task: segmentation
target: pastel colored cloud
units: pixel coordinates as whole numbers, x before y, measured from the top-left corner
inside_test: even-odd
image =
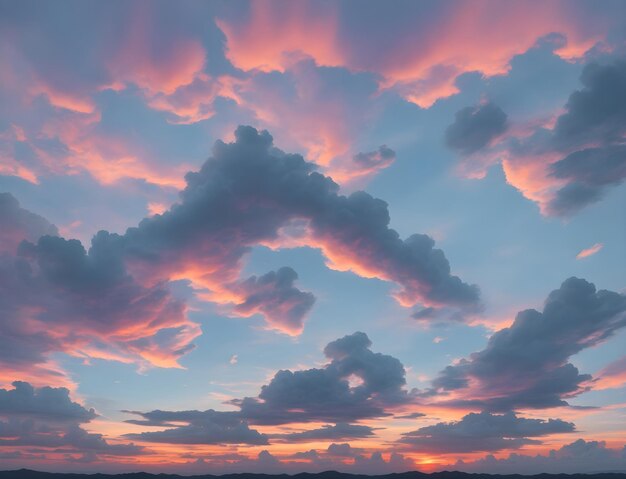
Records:
[[[570,95],[563,112],[556,117],[552,125],[532,126],[529,131],[513,131],[501,138],[493,148],[485,141],[475,141],[476,133],[467,126],[462,130],[458,120],[449,127],[448,135],[456,131],[455,141],[459,144],[472,144],[471,155],[463,161],[463,168],[471,170],[471,166],[484,168],[500,160],[508,183],[515,187],[527,198],[537,203],[544,215],[567,217],[598,201],[613,187],[619,186],[626,177],[626,153],[622,140],[626,132],[626,63],[621,56],[610,57],[586,64],[581,76],[582,87]],[[456,115],[464,114],[463,110]]]
[[[239,314],[250,307],[241,289],[253,283],[241,283],[237,277],[242,259],[252,245],[265,244],[278,248],[294,244],[322,249],[332,269],[351,271],[365,277],[375,277],[399,283],[404,289],[397,294],[403,305],[419,302],[474,308],[478,305],[478,288],[464,283],[450,273],[449,265],[442,252],[434,248],[434,241],[425,235],[414,235],[403,241],[388,227],[389,215],[385,203],[363,192],[357,192],[348,197],[337,194],[338,186],[329,178],[314,172],[314,166],[298,155],[288,155],[274,147],[270,134],[241,126],[236,132],[236,142],[229,144],[218,142],[211,157],[200,170],[186,175],[187,187],[181,194],[181,202],[163,214],[143,220],[138,227],[129,229],[123,239],[131,268],[139,277],[165,280],[190,279],[197,288],[203,289],[202,297],[210,301],[235,304]],[[293,325],[293,318],[267,314],[271,327],[289,332],[299,332]],[[306,222],[305,234],[291,240],[280,235],[294,220]],[[220,214],[207,217],[205,212],[220,210]],[[298,307],[297,312],[306,313],[307,308]]]
[[[529,444],[536,444],[541,442],[534,438],[557,433],[566,433],[575,431],[574,424],[565,422],[559,419],[542,420],[519,417],[512,413],[497,415],[486,412],[480,413],[471,413],[465,416],[459,421],[426,426],[412,432],[404,433],[400,441],[407,444],[416,451],[435,453],[463,453],[479,451],[498,451],[504,449],[516,449]]]
[[[381,87],[394,87],[407,99],[423,107],[429,107],[437,100],[459,92],[454,82],[457,76],[467,71],[479,71],[486,75],[505,74],[511,58],[531,47],[541,37],[557,31],[567,37],[567,44],[560,49],[560,54],[567,58],[580,56],[604,37],[607,29],[617,28],[609,11],[593,10],[585,2],[549,2],[532,11],[533,22],[518,21],[531,14],[522,1],[504,5],[491,1],[484,1],[471,6],[441,2],[422,4],[400,2],[384,6],[379,2],[346,2],[339,5],[302,2],[294,5],[263,1],[239,4],[221,13],[217,21],[227,38],[226,55],[235,66],[244,70],[283,71],[289,68],[290,54],[310,55],[321,66],[342,66],[354,71],[369,71],[381,75]]]
[[[597,253],[603,248],[603,244],[601,243],[596,243],[590,247],[582,250],[576,255],[576,259],[580,260],[591,256]]]
[[[491,336],[486,347],[453,365],[446,367],[433,382],[433,387],[441,393],[453,393],[452,397],[443,396],[443,400],[451,405],[479,407],[488,410],[505,411],[521,408],[548,408],[567,404],[566,400],[579,394],[589,387],[590,374],[582,374],[567,360],[574,354],[605,341],[626,325],[626,298],[623,294],[602,290],[597,291],[594,285],[578,278],[570,278],[563,283],[560,288],[551,292],[547,298],[542,312],[531,309],[519,312],[511,326],[498,331]]]

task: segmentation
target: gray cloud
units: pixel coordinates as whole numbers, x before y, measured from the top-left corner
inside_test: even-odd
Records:
[[[388,204],[361,191],[347,197],[338,194],[338,184],[320,174],[300,156],[287,154],[274,147],[271,135],[248,127],[239,127],[234,144],[216,143],[212,156],[198,172],[190,172],[180,202],[161,215],[148,217],[122,235],[101,231],[92,239],[89,251],[78,241],[39,233],[57,233],[52,225],[20,208],[12,196],[1,197],[2,232],[11,231],[13,244],[20,244],[17,252],[0,257],[0,280],[5,286],[0,297],[0,362],[10,366],[36,364],[43,366],[52,351],[82,350],[85,354],[160,366],[176,366],[178,358],[193,348],[193,340],[200,332],[198,325],[187,320],[185,304],[171,293],[168,282],[182,278],[191,280],[206,300],[219,302],[228,297],[235,315],[263,314],[270,327],[292,334],[300,334],[306,315],[314,303],[314,296],[295,287],[296,273],[290,267],[245,280],[239,277],[244,256],[254,245],[291,242],[322,249],[335,268],[350,270],[366,276],[374,275],[398,284],[403,288],[396,296],[405,304],[428,302],[472,309],[479,307],[479,289],[451,274],[449,263],[428,235],[413,235],[403,241],[389,226]],[[295,239],[283,237],[295,220],[305,222],[305,233]],[[115,343],[101,340],[123,331]],[[55,335],[50,334],[50,325],[55,326]]]
[[[579,439],[572,443],[565,445],[558,449],[549,451],[547,455],[538,455],[532,456],[513,453],[504,458],[498,459],[491,454],[484,458],[469,462],[459,461],[453,465],[445,466],[457,470],[471,472],[485,472],[507,474],[570,473],[568,474],[594,473],[605,471],[626,471],[626,447],[619,449],[613,449],[607,448],[605,442],[587,441]]]
[[[396,358],[371,351],[371,342],[365,333],[357,332],[329,343],[323,351],[330,362],[322,368],[297,371],[282,370],[276,373],[269,384],[263,386],[257,397],[250,397],[229,401],[239,407],[239,411],[170,411],[156,410],[148,412],[123,411],[140,417],[125,421],[139,426],[169,428],[163,431],[151,431],[125,435],[129,438],[143,441],[180,444],[268,444],[268,436],[250,428],[248,424],[267,425],[310,422],[332,422],[336,424],[288,434],[277,434],[270,436],[281,441],[336,440],[368,437],[374,435],[374,429],[368,426],[348,423],[355,420],[389,415],[386,409],[405,404],[412,400],[411,393],[406,390],[405,369]],[[360,384],[351,385],[352,378],[359,378]]]
[[[546,420],[521,418],[510,412],[502,415],[494,415],[487,412],[471,413],[465,416],[459,421],[426,426],[414,431],[404,434],[400,442],[408,444],[416,451],[432,453],[465,453],[479,451],[498,451],[504,449],[518,448],[528,444],[536,444],[541,442],[531,438],[558,433],[566,433],[575,431],[574,424],[557,419]]]
[[[296,371],[282,370],[275,374],[270,383],[262,387],[257,398],[246,397],[232,402],[241,408],[241,415],[256,424],[280,424],[292,422],[325,421],[338,423],[386,415],[385,408],[407,403],[411,398],[405,387],[406,383],[404,366],[395,358],[370,351],[370,339],[361,331],[329,343],[324,350],[326,357],[332,360],[325,368]],[[351,387],[349,379],[352,375],[361,379],[361,384]]]
[[[309,430],[302,432],[286,434],[277,436],[279,438],[291,442],[318,440],[341,440],[370,437],[374,435],[374,429],[368,426],[345,423],[340,423],[333,425],[325,425],[320,428]]]
[[[354,448],[348,443],[333,443],[328,446],[327,450],[327,454],[332,456],[345,457],[353,457],[360,453],[360,450]]]
[[[441,393],[448,391],[458,391],[462,398],[452,400],[451,404],[479,407],[483,409],[505,411],[517,408],[543,408],[566,405],[566,398],[573,396],[584,390],[584,383],[591,379],[590,375],[580,374],[577,368],[567,361],[570,356],[602,342],[626,325],[626,295],[604,290],[597,291],[594,285],[582,279],[570,278],[563,283],[560,288],[549,293],[542,312],[531,309],[519,312],[511,326],[494,333],[484,349],[443,370],[433,382],[433,387]]]
[[[561,156],[561,159],[547,166],[547,175],[558,181],[554,184],[556,191],[547,201],[544,209],[547,214],[558,216],[568,216],[601,199],[609,189],[622,183],[626,177],[626,148],[624,141],[626,134],[626,60],[622,58],[606,63],[591,63],[585,66],[580,79],[583,87],[570,95],[563,114],[559,116],[552,131],[541,127],[526,139],[513,139],[510,145],[513,162],[527,162],[529,156],[537,158]]]
[[[363,167],[369,168],[374,167],[380,168],[388,165],[395,161],[396,155],[395,151],[385,145],[381,145],[378,149],[370,152],[362,152],[355,155],[354,154],[353,161]]]
[[[554,130],[554,143],[563,148],[569,149],[572,144],[577,145],[600,142],[607,144],[623,141],[623,136],[626,129],[626,60],[622,59],[608,64],[591,63],[585,67],[581,75],[582,89],[571,94],[566,105],[566,112],[558,117]]]
[[[58,421],[87,422],[96,417],[94,409],[88,410],[70,399],[69,392],[66,388],[57,388],[47,387],[35,388],[27,382],[15,381],[12,389],[0,389],[0,416],[23,416],[48,419]]]
[[[626,177],[626,146],[621,144],[597,148],[589,148],[577,151],[549,166],[552,177],[568,181],[566,185],[557,191],[556,195],[549,203],[550,210],[553,214],[561,216],[569,215],[581,209],[588,204],[600,200],[608,187],[620,184]]]
[[[293,285],[298,276],[292,268],[283,267],[276,271],[272,271],[258,278],[254,276],[241,283],[240,287],[246,296],[245,301],[235,306],[234,311],[248,315],[256,311],[260,312],[267,317],[271,317],[273,322],[280,324],[282,329],[296,333],[301,332],[304,326],[304,319],[312,307],[315,301],[314,294],[307,292],[302,292]]]
[[[35,388],[26,382],[13,382],[14,389],[0,389],[0,419],[0,441],[0,447],[30,446],[49,449],[59,453],[65,450],[70,453],[85,452],[95,456],[101,454],[109,456],[135,456],[144,453],[144,448],[133,444],[109,444],[101,434],[90,433],[81,428],[80,424],[88,422],[97,417],[93,409],[88,410],[79,404],[72,401],[66,388],[41,387]]]
[[[396,415],[395,418],[398,419],[416,419],[427,416],[424,413],[416,412],[412,413],[403,415]]]
[[[363,192],[357,192],[347,197],[338,194],[339,187],[331,179],[313,171],[315,167],[298,155],[287,154],[274,147],[272,136],[249,127],[239,127],[235,133],[236,143],[227,144],[217,141],[212,156],[199,171],[186,174],[187,186],[181,194],[181,202],[162,215],[144,219],[137,228],[128,229],[124,239],[129,256],[146,268],[156,264],[150,273],[155,274],[181,270],[191,261],[212,271],[220,265],[221,282],[235,281],[242,256],[255,244],[281,241],[281,229],[296,220],[307,221],[306,233],[297,239],[298,244],[321,248],[337,268],[353,270],[358,273],[362,270],[401,285],[403,290],[398,296],[406,303],[424,301],[475,308],[479,298],[478,287],[468,285],[450,273],[450,266],[442,251],[434,248],[434,241],[426,235],[414,235],[404,240],[388,226],[390,219],[386,203]],[[219,280],[207,274],[206,283]]]
[[[172,428],[161,431],[147,432],[124,435],[128,438],[148,442],[178,444],[243,444],[264,445],[268,444],[268,437],[249,427],[247,422],[243,421],[237,412],[221,412],[212,410],[200,411],[164,411],[156,410],[147,413],[133,412],[144,418],[143,420],[130,420],[126,422],[140,425],[155,426],[166,426]],[[172,422],[186,422],[186,425],[173,425]]]
[[[507,128],[507,115],[496,105],[489,102],[472,107],[467,107],[460,110],[456,113],[454,122],[446,129],[445,136],[445,141],[446,145],[466,155],[473,153],[488,145],[492,140],[505,132]]]

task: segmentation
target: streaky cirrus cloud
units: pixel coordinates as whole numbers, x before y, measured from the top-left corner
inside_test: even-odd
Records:
[[[596,243],[590,247],[582,250],[576,255],[576,259],[578,260],[586,258],[596,254],[597,253],[603,248],[603,244],[601,243]]]
[[[520,417],[511,412],[500,415],[483,412],[468,414],[458,421],[437,424],[423,427],[417,430],[403,434],[400,442],[410,445],[412,450],[427,453],[464,453],[480,451],[486,452],[507,449],[516,449],[531,444],[541,444],[536,438],[553,434],[575,432],[575,425],[558,419],[541,420]]]
[[[593,284],[579,278],[568,278],[559,288],[548,295],[542,312],[532,309],[519,312],[511,326],[498,331],[491,336],[486,347],[453,365],[446,367],[432,382],[433,388],[443,395],[444,401],[450,405],[465,405],[493,411],[507,411],[518,408],[549,408],[567,404],[567,399],[576,395],[591,387],[591,375],[582,373],[568,360],[571,356],[587,348],[600,344],[626,325],[626,295],[605,290],[597,290]],[[452,397],[445,396],[452,393]]]
[[[454,79],[464,72],[477,71],[489,76],[506,73],[511,58],[532,46],[538,38],[555,32],[563,34],[568,40],[559,53],[566,58],[579,57],[598,42],[606,39],[606,31],[618,29],[618,23],[611,13],[612,7],[597,9],[587,2],[549,2],[529,10],[522,1],[505,5],[492,1],[482,1],[471,6],[450,2],[394,2],[393,6],[371,1],[335,4],[328,2],[300,2],[296,4],[262,1],[258,2],[235,2],[218,13],[217,23],[226,36],[226,55],[233,65],[245,71],[284,71],[288,69],[290,56],[296,54],[309,56],[322,66],[344,67],[352,71],[373,72],[380,76],[381,88],[394,88],[407,99],[423,107],[429,107],[438,99],[447,97],[458,92]],[[518,21],[530,15],[533,22]]]
[[[623,387],[626,383],[626,356],[622,356],[622,357],[612,362],[594,375],[593,386],[594,390],[610,389]]]
[[[0,95],[6,108],[6,118],[19,133],[12,136],[3,124],[0,140],[0,155],[8,160],[0,168],[3,174],[15,175],[34,183],[44,178],[60,174],[73,175],[85,171],[106,185],[129,178],[171,188],[180,188],[182,173],[146,147],[136,135],[116,135],[107,128],[103,110],[109,105],[102,98],[103,94],[125,92],[158,110],[182,108],[188,116],[202,114],[188,109],[178,90],[191,87],[196,81],[206,78],[207,51],[202,39],[213,23],[201,20],[211,9],[206,5],[187,3],[184,8],[177,8],[164,2],[138,2],[130,6],[118,1],[102,4],[71,1],[59,9],[50,5],[41,6],[28,1],[3,8],[0,59],[4,74]],[[30,150],[28,162],[16,157],[26,148]]]

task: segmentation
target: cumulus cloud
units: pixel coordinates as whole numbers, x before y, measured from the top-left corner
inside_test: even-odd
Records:
[[[412,399],[406,388],[405,371],[403,365],[395,358],[379,353],[375,353],[370,350],[371,343],[366,334],[358,332],[329,343],[324,350],[325,356],[331,360],[324,368],[295,371],[282,370],[275,374],[269,384],[263,386],[257,398],[248,397],[231,402],[241,408],[241,415],[256,424],[282,424],[293,422],[325,421],[338,423],[386,415],[385,408],[405,404]],[[349,381],[351,377],[358,377],[362,383],[352,387]]]
[[[248,424],[265,425],[314,422],[334,422],[325,426],[287,434],[275,434],[271,437],[282,441],[337,440],[374,436],[374,428],[366,425],[348,423],[355,420],[389,415],[387,409],[406,404],[412,400],[411,393],[406,390],[405,369],[398,360],[390,356],[372,352],[370,339],[361,331],[329,343],[324,350],[326,357],[331,361],[322,368],[296,371],[282,370],[276,373],[269,384],[263,386],[257,397],[247,397],[229,402],[239,407],[239,411],[170,411],[156,410],[148,412],[124,411],[141,417],[125,421],[139,426],[169,428],[161,431],[153,431],[125,435],[130,438],[143,441],[182,444],[222,444],[231,443],[254,444],[267,444],[270,437],[250,428]],[[357,378],[361,382],[352,386],[350,380]]]
[[[613,335],[626,325],[626,295],[605,290],[597,291],[593,284],[579,278],[569,278],[560,287],[549,294],[542,312],[532,309],[519,312],[511,326],[498,331],[491,336],[486,347],[453,365],[446,367],[432,383],[435,390],[443,394],[455,393],[449,400],[450,405],[468,405],[489,410],[505,411],[517,408],[543,408],[567,405],[567,399],[589,388],[590,374],[580,374],[577,368],[567,359],[584,349],[597,345]]]
[[[386,203],[363,192],[357,192],[347,197],[338,194],[338,186],[329,178],[314,172],[314,166],[298,155],[286,154],[274,147],[272,137],[251,127],[239,127],[235,133],[236,141],[230,145],[217,141],[212,156],[199,171],[186,175],[187,186],[181,194],[181,202],[161,215],[144,219],[137,228],[130,228],[124,237],[125,247],[130,260],[138,271],[146,271],[146,276],[168,279],[185,277],[207,291],[205,297],[217,301],[240,303],[246,299],[237,293],[239,265],[245,253],[255,244],[266,244],[275,247],[297,244],[321,249],[333,269],[352,271],[364,277],[376,277],[398,283],[403,289],[396,295],[403,304],[422,302],[476,308],[479,300],[478,287],[463,282],[451,273],[449,264],[442,251],[434,248],[434,242],[429,236],[416,234],[404,240],[388,226],[390,220]],[[284,238],[285,227],[297,220],[306,222],[306,233],[296,238]]]
[[[464,108],[458,111],[455,116],[455,121],[446,129],[445,136],[445,142],[447,146],[456,150],[465,155],[471,154],[485,147],[493,140],[504,133],[507,128],[507,116],[500,107],[491,102],[487,102],[477,106]]]
[[[8,344],[0,353],[0,358],[5,364],[44,363],[48,354],[53,351],[63,351],[76,356],[97,357],[164,366],[177,366],[176,360],[188,350],[191,340],[199,334],[199,327],[186,319],[186,305],[173,297],[164,283],[143,287],[127,271],[119,251],[119,242],[116,236],[101,231],[92,241],[92,248],[87,252],[79,241],[43,235],[36,243],[22,242],[16,256],[3,258],[0,262],[0,276],[5,287],[0,298],[2,341]]]
[[[30,416],[40,418],[44,418],[61,421],[86,422],[96,417],[95,410],[87,409],[70,399],[68,389],[47,387],[34,388],[31,384],[19,381],[14,381],[12,390],[0,389],[0,415],[9,416]]]
[[[143,447],[132,444],[109,444],[103,435],[85,431],[80,425],[94,419],[96,415],[93,409],[88,410],[76,402],[72,401],[66,388],[54,388],[48,386],[37,388],[26,382],[14,382],[13,389],[0,389],[0,447],[10,447],[29,446],[43,448],[48,452],[68,451],[72,453],[86,452],[95,456],[99,454],[110,456],[135,456],[144,453]]]
[[[547,455],[526,455],[511,453],[506,457],[498,459],[492,455],[471,462],[459,461],[447,467],[466,472],[485,472],[506,474],[577,473],[596,473],[604,471],[611,472],[620,472],[626,470],[626,448],[618,449],[607,448],[605,442],[578,439],[572,443],[565,445],[558,449],[551,449]]]
[[[513,136],[502,143],[503,148],[509,150],[503,156],[503,168],[508,182],[518,189],[528,198],[538,203],[543,214],[557,216],[571,216],[590,204],[598,201],[613,187],[622,184],[626,176],[626,148],[623,143],[626,132],[626,60],[614,57],[599,63],[589,63],[583,70],[581,77],[582,88],[573,92],[564,107],[564,112],[557,116],[554,126],[531,127],[531,132],[520,137]]]
[[[303,330],[305,317],[312,307],[315,301],[314,294],[307,292],[302,292],[293,285],[298,276],[292,268],[284,267],[276,271],[270,272],[260,277],[252,276],[239,285],[245,296],[245,300],[235,306],[234,311],[248,316],[258,311],[268,319],[271,325],[277,325],[280,330],[298,335]]]
[[[574,424],[557,419],[551,419],[547,420],[522,418],[511,412],[501,415],[496,415],[486,412],[468,414],[458,421],[446,423],[442,422],[431,426],[426,426],[412,432],[404,433],[400,442],[408,444],[416,451],[428,453],[465,453],[479,451],[498,451],[504,449],[515,449],[530,444],[540,444],[538,440],[532,438],[558,433],[566,433],[575,431]]]
[[[240,418],[239,413],[229,412],[221,412],[212,410],[202,411],[161,411],[157,410],[145,413],[133,412],[145,418],[141,420],[130,420],[126,422],[140,425],[159,426],[171,427],[161,431],[152,431],[133,434],[126,434],[127,438],[148,442],[178,444],[241,444],[264,445],[268,444],[267,436],[249,428],[248,424]],[[187,424],[174,426],[172,422],[178,423],[183,422]]]
[[[181,201],[160,215],[148,217],[122,235],[101,231],[92,239],[89,251],[78,241],[47,235],[19,245],[18,252],[0,259],[0,273],[6,286],[0,298],[4,347],[0,353],[2,361],[43,364],[51,351],[65,351],[75,355],[170,367],[178,367],[178,359],[193,347],[192,340],[200,334],[200,327],[186,318],[186,305],[171,293],[168,282],[187,278],[192,284],[199,298],[226,306],[226,314],[250,316],[259,312],[271,328],[299,335],[315,297],[295,287],[296,274],[290,267],[245,280],[239,277],[244,256],[256,244],[278,247],[296,245],[320,248],[332,268],[392,281],[402,286],[396,297],[406,306],[419,302],[475,309],[479,304],[479,289],[451,274],[449,263],[430,237],[417,234],[403,240],[390,228],[387,204],[361,191],[347,197],[338,194],[338,184],[320,174],[300,156],[287,154],[273,147],[272,136],[249,127],[239,127],[234,144],[216,143],[213,155],[200,170],[186,175],[187,187],[181,193]],[[56,231],[46,221],[21,210],[14,200],[4,196],[6,231],[23,231],[27,222],[33,228],[16,236]],[[295,238],[284,237],[293,221],[305,222],[305,233]],[[55,335],[50,335],[50,325],[55,325]]]

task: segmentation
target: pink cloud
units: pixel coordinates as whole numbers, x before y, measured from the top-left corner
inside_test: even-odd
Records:
[[[598,390],[617,388],[620,388],[626,385],[626,356],[624,356],[611,363],[594,375],[596,379],[594,379],[592,385],[593,389]]]
[[[312,57],[319,65],[345,67],[353,71],[368,71],[382,75],[381,88],[397,88],[406,99],[426,108],[438,100],[458,92],[454,83],[456,76],[464,72],[478,71],[488,76],[506,73],[511,57],[527,50],[541,37],[556,32],[566,35],[568,42],[557,52],[567,58],[579,55],[604,38],[606,30],[616,21],[604,12],[590,11],[580,2],[552,2],[530,7],[522,1],[504,4],[487,0],[470,4],[441,4],[424,15],[417,4],[414,9],[405,4],[391,5],[368,5],[360,15],[339,5],[302,2],[284,8],[285,4],[265,1],[251,2],[245,14],[231,15],[227,12],[216,21],[227,37],[227,56],[234,65],[244,70],[284,71],[289,68],[288,55],[295,52]]]
[[[582,250],[576,255],[576,259],[580,260],[596,254],[597,253],[603,248],[603,244],[601,243],[597,243],[592,246],[588,248],[586,248]]]

